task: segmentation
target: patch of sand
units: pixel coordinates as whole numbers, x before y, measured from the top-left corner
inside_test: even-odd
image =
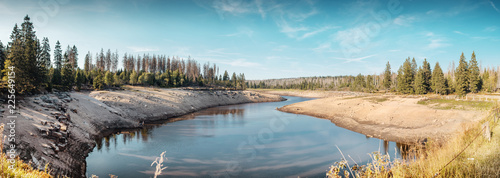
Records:
[[[390,95],[373,95],[371,96],[335,96],[291,104],[278,109],[281,111],[312,116],[327,119],[338,126],[373,137],[396,142],[409,144],[419,142],[427,138],[439,142],[446,141],[447,138],[471,126],[484,118],[488,114],[484,111],[466,110],[441,110],[422,105],[416,103],[423,98],[417,97],[406,97]]]

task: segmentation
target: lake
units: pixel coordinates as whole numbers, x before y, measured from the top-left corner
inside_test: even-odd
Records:
[[[400,154],[395,142],[387,142],[374,138],[369,138],[364,135],[339,127],[327,120],[308,116],[280,112],[275,108],[294,103],[309,100],[308,98],[286,96],[287,101],[266,103],[255,103],[217,107],[207,109],[173,119],[161,124],[149,124],[141,130],[124,131],[96,141],[97,145],[87,158],[87,178],[93,174],[102,177],[109,177],[109,173],[122,178],[153,177],[155,168],[150,165],[164,150],[167,160],[162,164],[167,167],[159,177],[295,177],[325,177],[326,170],[335,162],[341,160],[342,156],[336,147],[337,145],[351,164],[353,160],[362,165],[371,159],[368,154],[378,150],[393,157]]]

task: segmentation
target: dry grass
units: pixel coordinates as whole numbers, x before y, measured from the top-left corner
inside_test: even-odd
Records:
[[[406,159],[396,159],[391,162],[387,155],[382,156],[376,152],[371,154],[372,162],[365,166],[354,166],[350,171],[346,171],[346,167],[347,161],[343,160],[334,164],[327,173],[327,177],[347,177],[349,174],[354,177],[452,177],[500,177],[500,126],[499,128],[500,121],[494,122],[494,117],[498,117],[498,113],[492,113],[489,117],[484,119],[481,123],[459,135],[445,144],[441,145],[430,142],[423,146],[423,149],[413,147]],[[483,123],[488,123],[493,134],[490,141],[483,137]]]
[[[37,170],[33,168],[28,164],[17,158],[16,159],[13,169],[12,169],[8,167],[12,164],[8,161],[7,156],[3,151],[3,144],[1,144],[0,147],[0,177],[3,178],[51,178],[53,177],[49,174],[49,170],[47,169],[48,165],[45,166],[45,172]],[[3,134],[2,136],[4,125],[2,125],[4,124],[0,125],[0,138],[3,138]]]

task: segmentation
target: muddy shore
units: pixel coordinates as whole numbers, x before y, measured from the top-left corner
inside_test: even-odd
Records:
[[[426,140],[432,140],[436,142],[443,143],[451,137],[477,123],[487,115],[487,111],[463,109],[436,109],[430,106],[418,104],[416,103],[427,98],[420,96],[404,96],[377,94],[352,94],[348,95],[344,92],[335,92],[329,91],[323,95],[320,91],[315,91],[311,93],[305,92],[298,92],[288,91],[284,92],[276,91],[271,92],[265,91],[267,93],[286,95],[299,96],[316,96],[320,97],[319,99],[296,103],[279,108],[280,111],[298,114],[302,114],[330,120],[330,121],[338,126],[363,134],[369,137],[374,137],[385,140],[408,144],[412,144]]]
[[[86,167],[86,158],[96,145],[94,140],[123,129],[139,128],[150,122],[156,122],[211,107],[226,105],[256,102],[270,102],[281,101],[285,100],[280,96],[249,91],[201,91],[174,89],[165,89],[127,86],[125,90],[81,92],[58,92],[28,97],[18,101],[18,111],[16,123],[16,129],[17,151],[21,159],[42,170],[48,162],[52,175],[75,177],[85,177]],[[7,123],[5,112],[3,122]],[[4,147],[8,144],[4,140]]]

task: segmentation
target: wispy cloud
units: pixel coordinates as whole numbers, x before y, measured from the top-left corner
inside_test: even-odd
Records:
[[[393,20],[393,23],[397,25],[404,26],[410,26],[413,22],[417,20],[418,19],[414,16],[401,15],[399,16]]]
[[[447,42],[446,38],[442,37],[439,35],[437,35],[432,32],[429,32],[424,35],[427,37],[428,37],[429,44],[425,47],[428,49],[434,50],[435,49],[449,46],[452,44],[447,43]]]
[[[309,28],[302,26],[293,27],[289,25],[289,24],[286,20],[282,18],[282,19],[276,22],[277,26],[280,27],[280,32],[284,33],[285,34],[289,37],[291,38],[295,38],[297,37],[299,32],[306,31],[309,29]]]
[[[246,36],[250,38],[253,36],[254,31],[248,28],[240,28],[238,31],[238,32],[225,35],[222,36],[231,37]]]
[[[286,45],[281,45],[276,47],[272,50],[275,51],[283,51],[289,47]]]
[[[302,40],[315,35],[322,32],[332,29],[339,28],[338,26],[326,26],[321,28],[320,28],[306,33],[302,35],[302,36],[298,38],[298,40]]]
[[[334,57],[331,58],[335,59],[342,60],[346,61],[343,63],[358,62],[363,62],[364,59],[367,59],[375,56],[378,54],[373,54],[371,55],[365,56],[354,58],[346,58]]]
[[[453,31],[454,33],[462,35],[466,35],[466,34],[460,31]]]
[[[159,49],[155,47],[141,47],[131,46],[133,47],[128,47],[128,49],[132,50],[134,52],[150,52],[159,51]]]
[[[489,26],[491,27],[487,27],[483,30],[486,32],[493,32],[497,30],[497,27],[495,26]]]
[[[500,13],[500,11],[495,5],[492,1],[489,1],[490,5],[498,12]]]

